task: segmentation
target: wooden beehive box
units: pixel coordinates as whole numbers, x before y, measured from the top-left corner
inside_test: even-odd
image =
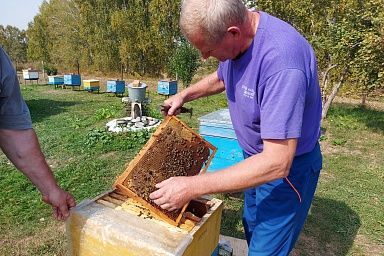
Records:
[[[164,95],[173,95],[177,93],[177,81],[160,80],[159,82],[158,80],[157,90],[159,94]]]
[[[117,180],[114,185],[114,188],[118,189],[139,202],[165,221],[173,225],[178,225],[187,206],[186,204],[181,210],[169,212],[161,208],[151,201],[149,194],[156,190],[155,185],[160,182],[174,176],[190,176],[199,174],[200,171],[205,172],[214,155],[216,148],[205,140],[177,118],[173,116],[169,116],[161,124],[147,143],[133,160],[129,164],[126,170]]]
[[[84,90],[92,92],[95,91],[99,91],[100,89],[100,81],[95,79],[91,79],[89,80],[83,80]]]
[[[38,80],[39,78],[39,72],[36,70],[28,69],[24,69],[26,70],[22,70],[24,80]]]
[[[107,90],[105,91],[117,94],[124,94],[125,90],[125,81],[123,80],[108,80],[107,83]]]
[[[64,83],[64,78],[63,76],[59,76],[55,75],[56,76],[48,76],[48,84],[55,85],[63,85]]]
[[[67,233],[69,240],[69,251],[72,256],[93,256],[97,255],[110,256],[120,255],[135,256],[149,255],[186,256],[211,256],[218,244],[219,238],[221,217],[223,205],[222,201],[214,198],[210,199],[203,198],[192,200],[188,206],[178,228],[165,222],[150,211],[143,205],[116,189],[107,192],[91,200],[85,200],[77,205],[71,212],[70,218],[66,222]]]
[[[64,77],[64,84],[70,86],[80,86],[81,84],[81,77],[80,75],[70,74],[65,74]]]

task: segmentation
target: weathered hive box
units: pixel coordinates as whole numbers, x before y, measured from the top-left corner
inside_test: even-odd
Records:
[[[83,80],[83,82],[84,90],[92,92],[95,91],[99,91],[100,89],[100,82],[99,80],[91,79],[89,80]]]
[[[216,147],[217,151],[215,156],[211,164],[208,169],[208,172],[222,169],[237,163],[243,159],[243,155],[242,150],[238,143],[237,139],[230,117],[228,109],[222,109],[206,115],[199,118],[199,132],[202,137]]]
[[[177,93],[177,81],[159,80],[158,83],[157,90],[158,94],[167,95],[173,95]]]
[[[65,74],[64,77],[64,84],[70,86],[80,86],[81,84],[81,77],[80,75],[70,74]]]
[[[124,94],[125,90],[125,81],[121,80],[108,80],[107,83],[107,92],[118,94]]]
[[[201,199],[191,202],[179,227],[168,224],[154,216],[141,204],[115,190],[102,195],[95,199],[84,201],[72,210],[70,218],[66,221],[66,228],[69,239],[70,253],[74,256],[89,256],[98,255],[109,256],[122,255],[127,256],[160,255],[210,256],[218,245],[222,208],[222,201],[213,198],[209,201]]]
[[[55,85],[63,85],[64,83],[64,77],[62,76],[48,76],[48,84]]]
[[[39,72],[36,70],[28,69],[24,69],[26,70],[22,70],[23,75],[23,79],[26,80],[38,80],[39,78]]]

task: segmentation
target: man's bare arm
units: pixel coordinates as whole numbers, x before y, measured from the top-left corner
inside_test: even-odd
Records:
[[[48,165],[42,152],[36,135],[33,129],[21,130],[14,130],[0,129],[0,146],[5,154],[17,168],[26,175],[41,193],[44,201],[52,205],[55,214],[58,219],[66,219],[68,216],[68,209],[75,206],[75,200],[71,195],[60,188],[57,183],[51,170]]]

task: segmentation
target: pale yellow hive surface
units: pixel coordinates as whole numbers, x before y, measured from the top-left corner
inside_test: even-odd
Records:
[[[182,255],[184,251],[194,238],[186,231],[154,219],[145,219],[121,209],[128,206],[123,204],[120,210],[113,209],[92,201],[87,201],[78,206],[72,213],[70,218],[67,222],[67,232],[69,236],[71,255],[79,255],[83,256],[98,255],[108,256],[123,255]]]
[[[97,255],[160,255],[209,256],[217,246],[219,237],[221,214],[223,206],[222,201],[213,198],[209,199],[201,198],[192,201],[191,208],[197,215],[187,210],[179,228],[169,224],[153,214],[141,204],[133,199],[122,196],[116,190],[105,193],[92,200],[85,200],[71,210],[71,215],[66,224],[69,245],[70,255],[86,256]],[[194,218],[189,219],[193,214]]]

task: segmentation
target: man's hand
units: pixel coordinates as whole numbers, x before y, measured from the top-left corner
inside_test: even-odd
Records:
[[[161,111],[162,112],[164,116],[171,115],[178,115],[180,112],[180,108],[183,106],[184,102],[184,98],[179,94],[181,93],[177,94],[164,101]]]
[[[173,211],[181,208],[192,199],[197,197],[198,195],[195,193],[193,183],[193,177],[184,177],[178,176],[180,177],[172,177],[157,184],[156,185],[157,190],[150,194],[150,198],[158,205],[163,209],[170,211]]]
[[[59,220],[66,220],[69,216],[69,210],[74,207],[76,206],[76,204],[75,200],[71,194],[63,190],[59,187],[58,187],[52,191],[49,192],[49,194],[42,195],[42,200],[46,203],[51,205],[52,207],[54,216]]]

